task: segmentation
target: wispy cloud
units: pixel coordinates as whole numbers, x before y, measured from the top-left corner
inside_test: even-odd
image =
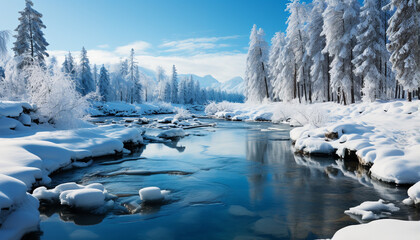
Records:
[[[198,38],[192,38],[176,41],[168,41],[163,43],[159,47],[164,49],[163,52],[194,52],[199,51],[201,52],[205,50],[223,48],[231,46],[225,43],[220,43],[220,41],[238,38],[240,36],[226,36],[224,37],[220,37]]]
[[[92,64],[112,66],[116,66],[122,59],[127,58],[132,47],[135,51],[136,55],[136,59],[140,66],[155,70],[158,66],[162,66],[167,72],[171,71],[172,65],[176,65],[179,73],[189,73],[202,76],[210,74],[221,81],[226,81],[237,76],[243,76],[245,69],[246,54],[239,52],[217,51],[210,54],[200,50],[226,48],[226,44],[217,42],[223,40],[236,38],[238,36],[229,36],[227,37],[202,38],[188,39],[177,41],[166,42],[159,46],[161,48],[167,48],[168,52],[165,56],[160,56],[156,54],[152,54],[147,51],[152,50],[152,44],[145,42],[139,41],[115,48],[114,50],[102,49],[88,49],[88,56]],[[55,50],[57,51],[49,51],[50,55],[56,57],[59,63],[64,62],[64,57],[69,51]],[[79,59],[80,51],[71,52],[77,62]],[[183,54],[179,51],[189,51],[188,54]]]
[[[99,45],[96,47],[103,49],[108,49],[110,46],[107,44],[101,44],[103,45]]]

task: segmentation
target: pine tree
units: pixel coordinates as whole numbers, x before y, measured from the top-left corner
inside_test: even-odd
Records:
[[[363,98],[364,101],[373,101],[379,97],[380,83],[384,81],[385,77],[381,71],[381,59],[385,45],[381,36],[382,23],[381,20],[381,14],[377,0],[364,0],[364,3],[360,13],[360,22],[357,27],[357,44],[353,50],[354,56],[353,63],[355,67],[354,72],[355,74],[363,79],[363,86],[362,91],[364,95]]]
[[[419,3],[414,0],[391,0],[386,8],[391,10],[396,9],[396,10],[390,19],[387,31],[389,38],[389,43],[386,47],[391,54],[390,60],[392,64],[392,68],[396,75],[396,79],[408,93],[408,101],[412,101],[412,91],[417,90],[419,86],[420,78],[420,54],[419,37],[420,33],[419,26],[419,11],[417,4]]]
[[[331,88],[334,93],[338,95],[337,100],[345,104],[355,101],[355,88],[359,88],[353,72],[353,66],[351,62],[352,58],[352,51],[356,32],[354,28],[358,23],[356,20],[358,17],[357,1],[353,0],[340,1],[338,0],[329,0],[326,9],[323,14],[324,22],[322,34],[326,39],[326,46],[323,51],[323,53],[328,53],[332,60],[330,64],[331,84]]]
[[[0,58],[4,55],[6,55],[7,51],[7,47],[6,45],[8,41],[9,37],[9,32],[4,30],[2,31],[0,31]]]
[[[87,52],[83,46],[81,53],[81,59],[78,74],[79,74],[78,81],[77,89],[81,94],[83,96],[87,95],[88,93],[96,91],[95,90],[95,84],[93,79],[91,70],[88,57],[87,56]]]
[[[76,78],[76,66],[73,58],[70,52],[65,56],[65,60],[63,63],[62,67],[62,71],[67,74],[71,77],[71,79],[75,80]]]
[[[271,95],[273,100],[277,101],[281,100],[280,91],[281,73],[284,67],[282,63],[281,55],[284,50],[286,43],[284,34],[277,32],[271,41],[272,45],[270,49],[269,60],[268,62],[269,70],[270,85],[273,87]]]
[[[45,65],[45,57],[49,56],[45,49],[49,45],[46,41],[42,29],[46,27],[41,20],[42,14],[33,9],[33,4],[31,0],[26,0],[26,5],[23,11],[20,11],[19,24],[15,31],[17,32],[16,39],[13,50],[15,52],[15,56],[21,57],[21,61],[19,65],[21,68],[26,65],[31,64],[35,62],[43,66]]]
[[[178,78],[177,71],[175,66],[174,64],[172,70],[171,87],[171,102],[174,103],[178,103]]]
[[[143,102],[142,101],[143,86],[141,82],[139,68],[136,64],[134,72],[134,102],[139,103]],[[145,99],[147,102],[147,95]]]
[[[294,60],[294,56],[293,51],[290,46],[286,45],[283,49],[280,55],[281,63],[279,63],[283,66],[280,77],[280,85],[278,86],[276,91],[279,92],[279,99],[285,101],[290,101],[296,97],[296,85],[294,80],[296,75],[296,70],[295,72],[296,66]]]
[[[250,39],[249,47],[246,66],[245,80],[247,92],[246,93],[247,100],[253,102],[262,102],[265,98],[270,99],[269,93],[271,88],[269,85],[270,83],[268,77],[267,60],[268,56],[268,45],[264,39],[264,31],[260,28],[258,31],[256,25],[254,25],[251,32]]]
[[[97,88],[98,84],[98,79],[99,81],[98,77],[98,73],[97,66],[98,65],[94,64],[93,71],[93,79],[95,84],[95,88]]]
[[[321,35],[324,22],[322,14],[326,7],[326,3],[325,0],[314,0],[312,3],[313,7],[309,15],[308,32],[308,41],[306,44],[306,50],[307,54],[312,60],[312,64],[310,69],[310,73],[312,86],[312,98],[316,101],[330,101],[330,88],[329,84],[330,80],[329,69],[329,57],[327,53],[322,53],[322,49],[324,49],[326,44],[325,36]]]
[[[306,41],[304,29],[304,25],[306,16],[306,7],[297,0],[293,0],[293,2],[287,5],[287,10],[291,13],[287,21],[288,25],[286,30],[287,38],[287,44],[289,48],[293,50],[295,67],[293,79],[294,83],[294,98],[298,97],[300,102],[303,93],[307,101],[307,84],[309,80],[308,77],[309,70],[306,68],[304,60],[305,52],[305,45]]]
[[[110,81],[108,72],[103,64],[100,70],[100,74],[99,76],[98,85],[99,93],[103,101],[108,102],[106,101],[110,101],[110,89],[111,91],[110,85]]]

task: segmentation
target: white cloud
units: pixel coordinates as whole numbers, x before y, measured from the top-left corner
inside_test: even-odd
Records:
[[[91,63],[99,65],[105,64],[106,66],[118,64],[121,60],[129,55],[131,48],[135,49],[136,55],[136,59],[140,66],[154,70],[161,65],[169,74],[172,69],[172,65],[177,65],[178,73],[191,74],[202,76],[210,74],[220,81],[223,82],[235,77],[244,75],[246,59],[246,54],[235,52],[203,53],[192,53],[185,55],[158,56],[144,52],[152,46],[150,43],[138,41],[124,46],[117,47],[114,51],[102,49],[88,49],[87,53]],[[169,47],[173,46],[179,48],[185,47],[188,45],[194,47],[202,46],[202,48],[210,47],[211,41],[216,42],[223,38],[197,38],[199,39],[187,39],[182,41],[172,42],[167,42],[163,44]],[[49,51],[50,56],[55,56],[60,64],[64,61],[64,57],[69,51],[55,50],[57,51]],[[74,57],[78,62],[80,51],[71,52]],[[235,38],[235,35],[230,37],[222,37],[225,39]],[[188,44],[193,42],[193,45]]]
[[[221,48],[230,46],[227,44],[219,43],[219,41],[238,38],[240,36],[226,36],[225,37],[221,37],[199,38],[192,38],[176,41],[168,41],[164,43],[159,46],[161,48],[165,48],[164,52],[179,52],[181,51],[194,52],[198,50],[205,50]]]
[[[115,50],[115,53],[122,55],[129,55],[132,48],[135,52],[137,54],[142,53],[146,53],[146,50],[150,49],[152,45],[150,43],[142,41],[137,41],[124,46],[117,47]]]
[[[106,49],[110,47],[108,44],[104,44],[96,46],[99,48]]]

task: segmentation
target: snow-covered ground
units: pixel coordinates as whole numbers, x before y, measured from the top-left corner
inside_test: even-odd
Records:
[[[33,187],[39,184],[46,184],[50,182],[49,174],[60,169],[84,166],[86,162],[78,162],[78,160],[88,160],[93,157],[123,152],[125,143],[131,142],[137,144],[143,143],[142,132],[139,128],[129,128],[118,125],[102,126],[98,127],[87,125],[83,128],[68,130],[58,130],[48,125],[37,125],[30,121],[32,108],[28,103],[8,102],[2,101],[0,105],[0,225],[0,239],[18,239],[25,233],[36,229],[39,221],[38,200],[26,192]],[[63,203],[71,205],[78,205],[80,199],[101,194],[97,190],[89,191],[78,188],[78,192],[69,192],[61,199]]]

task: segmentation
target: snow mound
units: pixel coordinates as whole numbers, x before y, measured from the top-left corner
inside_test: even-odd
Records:
[[[420,221],[407,221],[391,219],[381,219],[364,224],[354,225],[343,228],[336,232],[331,240],[352,240],[356,239],[360,240],[369,239],[394,240],[396,239],[413,240],[419,239],[420,233]]]
[[[407,193],[408,193],[409,198],[404,200],[404,204],[409,205],[415,204],[419,204],[420,202],[420,181],[419,181],[408,189]]]
[[[394,212],[399,210],[399,208],[397,207],[392,203],[385,204],[384,200],[381,199],[377,201],[367,201],[355,207],[350,208],[350,209],[345,211],[346,214],[353,215],[357,215],[361,216],[361,219],[365,221],[377,219],[381,217],[380,213],[387,213]]]
[[[170,138],[183,137],[185,136],[185,132],[184,130],[180,128],[175,128],[177,129],[172,129],[164,131],[158,134],[157,138],[166,138],[164,139]]]
[[[42,186],[35,189],[32,194],[35,197],[40,200],[51,202],[59,202],[63,205],[67,205],[75,208],[88,209],[86,210],[99,208],[105,204],[106,200],[110,198],[110,196],[104,188],[102,184],[96,183],[91,184],[86,186],[80,185],[73,182],[61,184],[52,189],[48,190],[48,189]]]
[[[166,195],[169,193],[167,190],[161,190],[160,188],[156,187],[147,187],[139,190],[139,194],[140,198],[143,202],[158,202],[164,200]]]
[[[0,115],[7,117],[19,117],[21,113],[22,113],[24,109],[28,110],[32,110],[32,106],[28,103],[24,102],[2,101],[0,101]]]

